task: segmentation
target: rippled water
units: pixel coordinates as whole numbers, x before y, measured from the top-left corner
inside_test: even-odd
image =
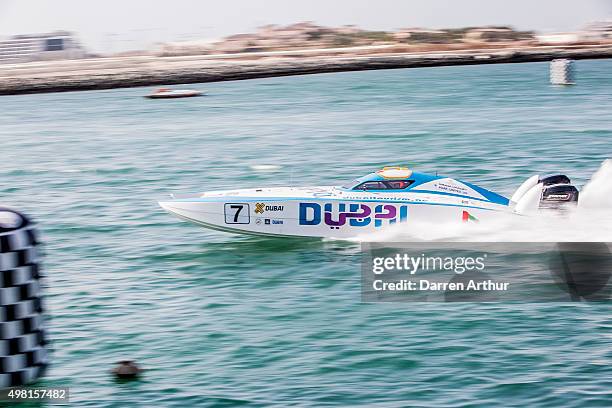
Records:
[[[578,86],[561,88],[548,85],[548,64],[481,66],[346,73],[202,85],[209,97],[156,102],[139,98],[149,90],[139,89],[2,97],[0,121],[0,203],[24,210],[39,222],[46,245],[47,303],[50,308],[54,363],[44,384],[71,386],[74,406],[231,406],[235,405],[456,406],[525,406],[576,407],[612,405],[612,321],[609,304],[360,304],[360,256],[358,243],[287,240],[227,235],[183,223],[161,211],[155,202],[170,192],[195,192],[210,189],[280,185],[336,184],[389,164],[407,164],[419,170],[463,178],[508,195],[531,173],[565,172],[581,187],[612,152],[612,61],[577,62]],[[138,360],[148,371],[139,383],[116,384],[108,373],[114,362],[126,358]],[[612,230],[609,219],[594,228]]]

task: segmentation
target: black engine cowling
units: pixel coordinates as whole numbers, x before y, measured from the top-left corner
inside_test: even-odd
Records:
[[[579,194],[579,192],[577,188],[571,184],[571,180],[566,175],[552,175],[540,179],[539,182],[543,184],[542,194],[539,207],[545,209],[557,209],[568,206],[577,205]]]

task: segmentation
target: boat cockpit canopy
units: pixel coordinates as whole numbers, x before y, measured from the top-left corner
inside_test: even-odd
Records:
[[[415,181],[411,180],[397,180],[395,181],[367,181],[359,184],[353,187],[352,190],[370,191],[391,190],[402,190],[407,188]]]
[[[415,181],[414,179],[409,179],[414,174],[410,169],[403,167],[386,167],[376,172],[369,174],[363,177],[354,180],[346,185],[342,186],[343,189],[351,190],[366,191],[402,190],[409,188]]]

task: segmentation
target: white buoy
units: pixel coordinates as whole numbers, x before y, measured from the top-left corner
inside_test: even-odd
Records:
[[[43,375],[48,362],[39,267],[37,250],[38,244],[36,229],[27,217],[15,211],[0,207],[0,389],[10,387],[26,385],[36,380]]]
[[[573,61],[568,59],[556,59],[551,61],[550,66],[550,80],[551,84],[556,85],[574,85],[574,76]]]

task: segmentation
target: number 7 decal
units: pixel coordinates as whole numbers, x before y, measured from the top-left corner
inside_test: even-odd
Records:
[[[249,204],[241,203],[226,203],[224,207],[225,223],[228,224],[250,224],[250,213]]]

